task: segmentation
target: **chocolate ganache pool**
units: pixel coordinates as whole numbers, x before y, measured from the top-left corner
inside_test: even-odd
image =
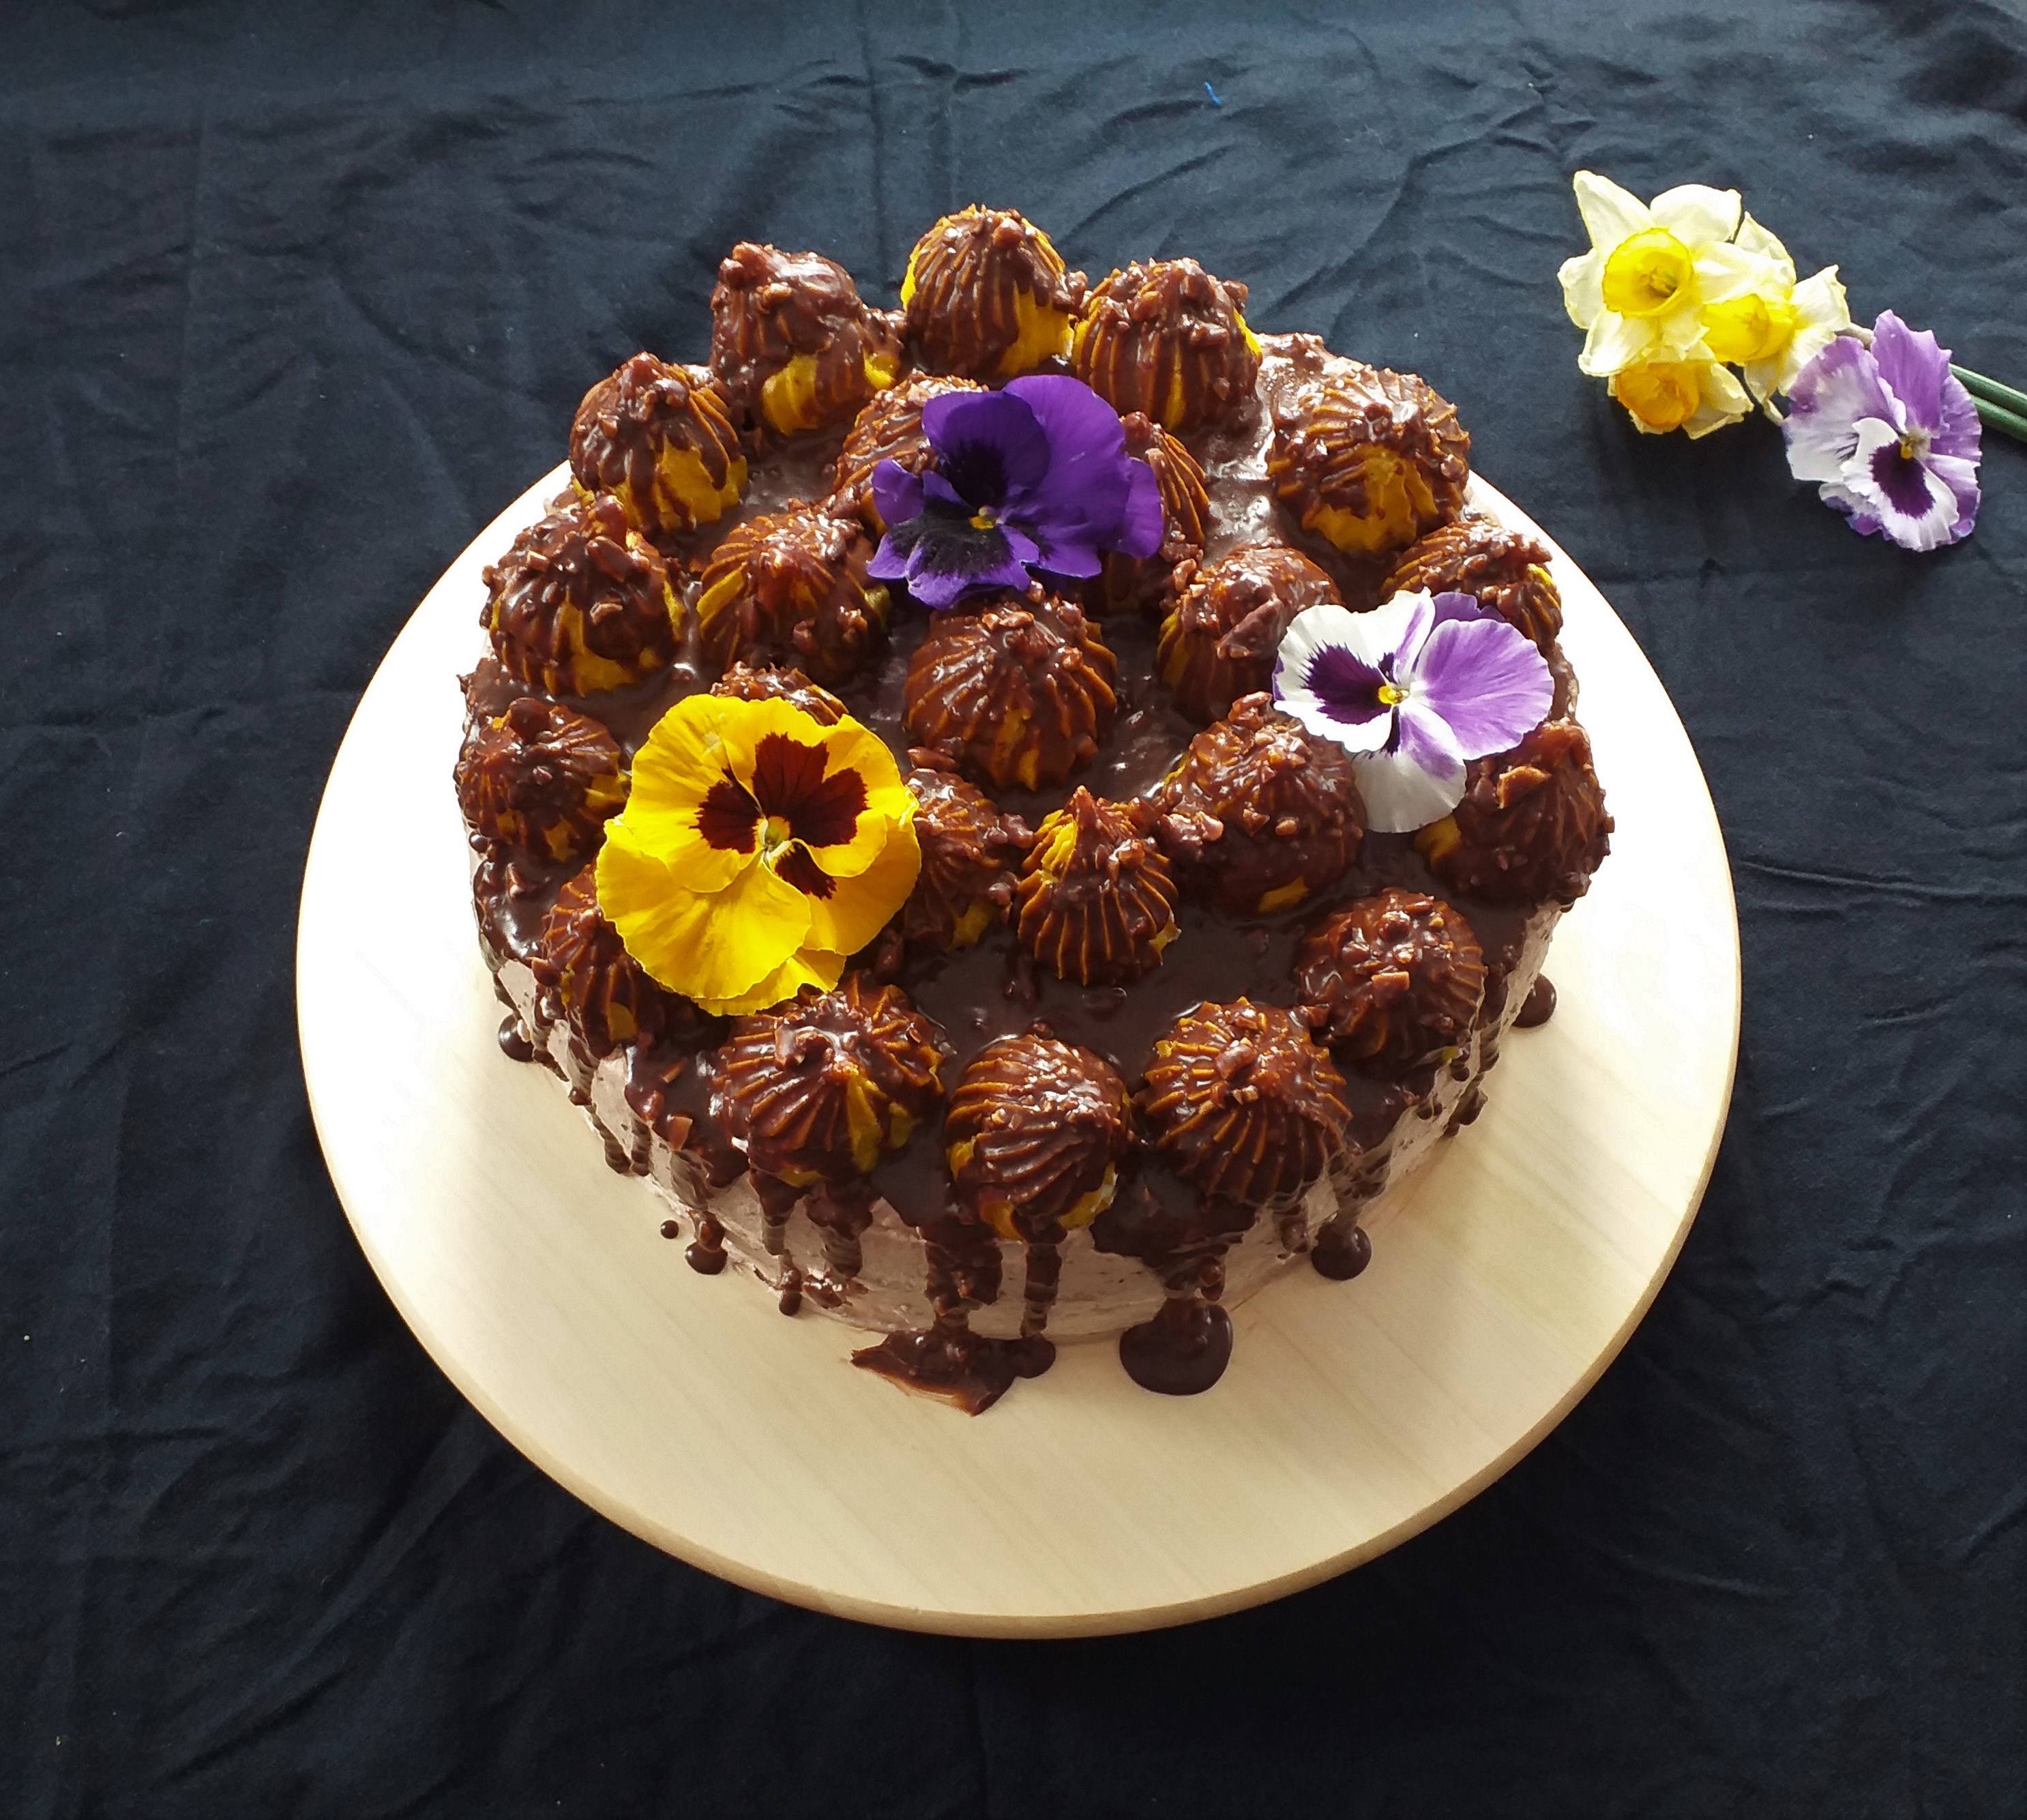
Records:
[[[1170,1394],[1208,1389],[1231,1353],[1229,1305],[1296,1260],[1348,1279],[1370,1255],[1361,1214],[1477,1114],[1505,1031],[1545,1019],[1554,996],[1540,969],[1556,922],[1604,857],[1611,826],[1580,724],[1546,549],[1467,508],[1469,441],[1451,406],[1419,380],[1339,357],[1309,335],[1257,336],[1244,320],[1246,291],[1182,260],[1129,265],[1093,287],[1014,212],[969,209],[935,225],[911,255],[899,312],[873,309],[831,260],[744,243],[721,266],[707,367],[635,356],[586,395],[570,437],[574,485],[486,571],[488,652],[464,681],[468,725],[455,781],[471,841],[480,946],[505,1006],[501,1050],[553,1069],[601,1135],[611,1166],[650,1178],[690,1267],[759,1277],[787,1314],[814,1308],[879,1334],[855,1361],[975,1414],[1052,1361],[1054,1341],[1109,1336],[1135,1382]],[[637,903],[622,907],[613,827],[673,726],[685,718],[767,729],[803,768],[781,814],[728,770],[691,819],[705,840],[840,900],[875,883],[824,873],[869,799],[835,768],[857,728],[877,736],[906,789],[889,856],[914,855],[883,925],[850,955],[788,955],[781,999],[706,1010],[670,976],[726,932],[723,918],[650,949]],[[1036,373],[1072,375],[1112,408],[1123,460],[1152,472],[1160,534],[1103,554],[1096,571],[971,589],[941,611],[875,574],[923,523],[885,524],[881,501],[945,489],[924,408]],[[1538,651],[1553,691],[1544,718],[1510,748],[1470,759],[1452,808],[1410,832],[1376,832],[1359,786],[1367,762],[1276,705],[1276,659],[1298,615],[1326,606],[1364,615],[1404,593],[1468,597]]]

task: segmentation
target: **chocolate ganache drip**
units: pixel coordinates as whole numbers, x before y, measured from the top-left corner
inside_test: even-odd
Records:
[[[1592,764],[1589,738],[1578,724],[1563,720],[1545,723],[1509,752],[1472,762],[1468,768],[1464,796],[1450,815],[1417,835],[1416,842],[1438,877],[1454,891],[1504,904],[1556,901],[1567,906],[1580,897],[1608,852],[1613,823]]]
[[[831,511],[857,516],[872,535],[880,537],[887,530],[872,493],[872,475],[881,460],[892,460],[910,473],[920,474],[931,463],[935,454],[922,428],[922,408],[937,396],[980,389],[968,380],[918,373],[873,397],[861,411],[841,446],[835,464]]]
[[[1429,533],[1407,551],[1386,585],[1383,593],[1459,592],[1471,594],[1534,641],[1545,656],[1555,644],[1564,622],[1560,593],[1547,567],[1552,555],[1545,545],[1528,533],[1507,529],[1489,519],[1469,515]]]
[[[1033,836],[1023,821],[1001,812],[990,798],[958,775],[950,759],[925,748],[909,753],[912,768],[904,780],[918,805],[914,825],[921,857],[921,872],[899,918],[903,937],[930,949],[946,951],[973,945],[1005,917],[1015,895],[1015,873]]]
[[[1117,662],[1077,607],[1052,597],[1006,593],[933,615],[930,629],[910,662],[905,688],[904,723],[916,744],[940,751],[996,788],[1017,784],[1032,790],[1058,784],[1091,762],[1111,727],[1117,706]]]
[[[1138,559],[1116,551],[1102,553],[1099,574],[1082,585],[1081,598],[1097,614],[1132,608],[1157,617],[1165,613],[1203,556],[1210,509],[1205,471],[1184,444],[1141,413],[1133,412],[1121,419],[1128,456],[1146,462],[1155,474],[1164,515],[1164,541],[1153,557]]]
[[[623,688],[666,669],[674,659],[682,613],[662,558],[652,545],[628,526],[625,509],[615,498],[602,495],[570,500],[517,536],[507,554],[482,572],[489,596],[481,616],[501,666],[515,679],[552,694],[581,696]]]
[[[453,773],[460,807],[475,836],[552,862],[565,863],[592,851],[602,839],[604,821],[625,804],[628,781],[619,746],[602,723],[537,696],[522,696],[497,716],[474,716]]]
[[[1157,656],[1158,670],[1183,711],[1200,722],[1213,722],[1229,712],[1236,700],[1268,688],[1283,637],[1296,615],[1313,604],[1343,604],[1335,582],[1313,562],[1285,545],[1255,544],[1241,547],[1196,573],[1162,624]]]
[[[1002,381],[1035,369],[1069,353],[1073,323],[1083,305],[1087,284],[1083,273],[1069,273],[1047,236],[1017,212],[973,205],[940,220],[918,242],[909,259],[901,292],[906,325],[923,364],[936,371]]]
[[[820,684],[835,685],[850,680],[884,641],[890,603],[888,591],[865,574],[873,548],[859,526],[810,505],[747,520],[734,527],[711,555],[702,570],[697,604],[701,648],[713,662],[797,666]]]
[[[1390,887],[1334,914],[1307,938],[1296,954],[1296,986],[1312,1022],[1338,1061],[1377,1078],[1398,1080],[1417,1069],[1445,1061],[1468,1041],[1485,995],[1486,971],[1482,951],[1468,921],[1453,906],[1423,893]]]
[[[586,393],[572,425],[570,462],[577,483],[588,493],[607,493],[619,500],[633,528],[660,543],[715,522],[737,504],[748,474],[727,401],[709,370],[671,366],[644,352],[633,356]]]
[[[741,242],[722,263],[711,301],[713,323],[711,366],[745,420],[784,437],[850,420],[868,399],[893,384],[903,369],[899,328],[895,319],[865,305],[845,268],[816,253],[787,253],[770,245]]]
[[[1088,986],[1124,986],[1160,964],[1164,951],[1177,935],[1177,892],[1169,862],[1150,836],[1159,813],[1143,799],[1123,803],[1100,800],[1080,785],[1064,807],[1046,817],[1037,832],[1017,888],[1017,933],[1025,948],[1061,978]]]
[[[1246,285],[1219,280],[1190,258],[1131,264],[1113,272],[1092,291],[1076,330],[1071,355],[1072,371],[1123,415],[1136,411],[1178,434],[1194,430],[1231,415],[1252,396],[1259,368],[1260,348],[1242,314],[1249,294]]]
[[[1236,915],[1260,914],[1292,906],[1334,884],[1358,856],[1366,820],[1350,757],[1335,741],[1311,736],[1261,692],[1241,699],[1227,717],[1198,734],[1157,789],[1155,800],[1165,811],[1215,819],[1218,831],[1203,847],[1190,875],[1217,906]]]
[[[1320,373],[1275,399],[1267,468],[1279,497],[1301,526],[1349,554],[1379,555],[1401,550],[1460,513],[1469,471],[1470,437],[1459,425],[1454,408],[1419,378],[1331,356]]]

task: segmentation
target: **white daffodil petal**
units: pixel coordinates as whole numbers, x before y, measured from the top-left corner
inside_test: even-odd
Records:
[[[1774,262],[1731,245],[1719,244],[1699,249],[1696,260],[1697,282],[1702,302],[1719,302],[1752,293],[1779,294],[1785,291],[1790,281]]]
[[[1360,757],[1353,760],[1360,791],[1366,807],[1368,828],[1379,832],[1410,832],[1442,818],[1461,800],[1466,773],[1461,760],[1438,773],[1425,769],[1397,752]]]
[[[1795,269],[1791,258],[1783,243],[1748,212],[1743,215],[1733,244],[1745,252],[1770,260],[1781,271],[1782,283],[1791,286],[1795,282]]]
[[[1631,194],[1609,179],[1589,171],[1578,171],[1573,178],[1573,187],[1578,210],[1594,248],[1608,253],[1625,239],[1656,224],[1651,212]]]
[[[1656,341],[1656,324],[1601,310],[1592,323],[1578,360],[1580,371],[1591,377],[1607,378],[1648,356]]]
[[[1737,190],[1719,190],[1706,186],[1691,184],[1674,187],[1655,198],[1650,208],[1653,220],[1698,252],[1708,245],[1730,240],[1740,223],[1742,201]]]
[[[1604,255],[1595,251],[1565,261],[1558,271],[1567,313],[1576,327],[1589,330],[1603,309],[1602,290]]]
[[[1752,409],[1752,401],[1742,385],[1729,369],[1713,361],[1707,361],[1697,370],[1700,397],[1697,411],[1682,427],[1688,437],[1693,440],[1741,419]]]

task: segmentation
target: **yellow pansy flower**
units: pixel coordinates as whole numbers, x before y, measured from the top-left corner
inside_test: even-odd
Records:
[[[633,760],[633,785],[625,810],[610,821],[596,869],[599,903],[630,953],[659,984],[716,1013],[760,1010],[812,984],[825,991],[837,984],[847,957],[869,943],[910,894],[921,863],[913,822],[916,805],[884,741],[850,716],[827,726],[785,700],[747,700],[706,694],[686,698],[662,718]]]
[[[1770,402],[1775,395],[1786,393],[1801,371],[1835,336],[1852,327],[1844,290],[1833,264],[1797,282],[1793,260],[1779,239],[1746,213],[1737,231],[1736,245],[1761,263],[1761,275],[1751,288],[1730,298],[1706,305],[1701,312],[1704,343],[1713,357],[1741,367],[1747,389],[1777,422],[1781,415]]]
[[[1728,367],[1708,357],[1640,361],[1619,369],[1608,382],[1611,395],[1626,408],[1641,433],[1660,434],[1680,430],[1693,439],[1744,418],[1752,408],[1752,401]]]
[[[1643,205],[1630,193],[1596,173],[1584,171],[1573,178],[1577,204],[1593,245],[1589,253],[1564,262],[1559,274],[1568,316],[1587,334],[1579,369],[1593,377],[1608,377],[1638,363],[1692,361],[1704,356],[1702,311],[1752,290],[1764,277],[1763,258],[1733,242],[1742,218],[1740,194],[1698,185],[1678,186]]]

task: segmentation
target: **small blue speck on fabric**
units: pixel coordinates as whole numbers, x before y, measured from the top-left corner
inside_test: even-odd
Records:
[[[1209,80],[1205,80],[1204,86],[1207,94],[1214,106],[1221,107],[1223,104],[1220,98]]]

